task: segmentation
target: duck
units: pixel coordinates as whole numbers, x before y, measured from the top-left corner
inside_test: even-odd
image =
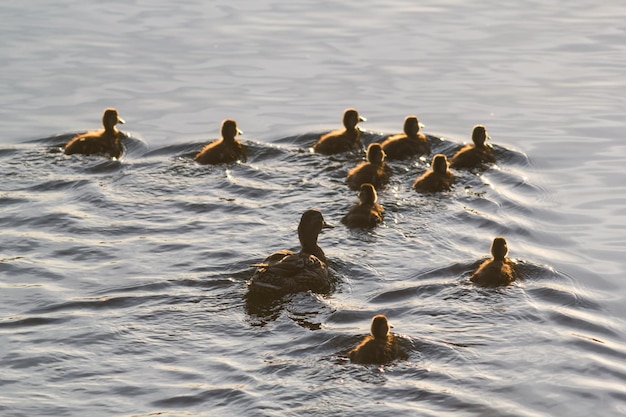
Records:
[[[314,208],[303,212],[298,228],[298,234],[301,246],[301,250],[297,253],[290,250],[281,250],[269,255],[262,263],[251,265],[257,268],[248,283],[248,296],[274,297],[292,293],[308,291],[319,293],[326,293],[331,289],[330,280],[325,253],[319,246],[317,242],[319,233],[324,229],[335,227],[325,222],[322,212]]]
[[[377,195],[374,185],[367,183],[362,184],[358,194],[359,202],[351,207],[346,215],[342,218],[341,222],[350,228],[371,228],[383,222],[383,217],[384,209],[381,205],[377,203]]]
[[[493,148],[485,142],[490,138],[484,125],[474,125],[472,133],[472,140],[473,144],[468,144],[463,147],[453,155],[450,161],[450,166],[455,169],[473,168],[488,163],[495,163],[496,161],[493,152]]]
[[[449,191],[454,181],[454,176],[448,168],[448,162],[446,156],[443,154],[436,154],[432,160],[432,168],[423,174],[415,180],[413,187],[417,192],[426,193],[431,193],[445,191]]]
[[[98,131],[90,131],[76,136],[66,143],[64,147],[64,153],[67,155],[79,154],[86,155],[92,155],[99,154],[104,155],[108,154],[112,158],[120,158],[124,150],[121,141],[127,137],[115,127],[118,124],[125,124],[124,120],[120,118],[117,109],[113,108],[106,108],[103,113],[102,122],[104,130]]]
[[[471,275],[470,280],[480,286],[490,287],[505,286],[513,282],[515,278],[514,262],[507,257],[508,251],[508,246],[505,237],[495,237],[492,243],[490,251],[491,251],[492,259],[484,261],[475,272]]]
[[[201,164],[213,164],[232,163],[238,161],[245,162],[246,158],[243,145],[235,137],[244,133],[238,128],[236,120],[230,119],[224,119],[221,125],[221,132],[222,138],[212,142],[203,147],[202,150],[195,155],[195,161]]]
[[[382,141],[381,145],[386,154],[388,159],[404,159],[413,156],[429,155],[431,152],[430,144],[426,136],[420,130],[423,126],[415,115],[410,115],[405,118],[403,130],[404,133],[392,135]]]
[[[352,363],[361,364],[374,364],[383,365],[391,362],[397,359],[408,359],[408,355],[401,348],[398,342],[398,338],[393,334],[389,332],[392,327],[385,315],[380,314],[374,316],[371,323],[371,334],[365,337],[360,344],[349,351],[348,355]]]
[[[349,171],[347,175],[346,181],[350,189],[355,190],[359,190],[362,184],[369,183],[373,185],[376,189],[380,189],[389,182],[389,178],[391,174],[391,169],[385,164],[385,153],[379,143],[373,143],[368,146],[366,153],[366,161],[361,162],[359,165]]]
[[[339,129],[323,135],[320,138],[313,146],[314,152],[326,155],[330,155],[345,152],[356,149],[360,146],[360,141],[361,131],[357,126],[359,122],[366,121],[366,118],[360,115],[356,109],[349,108],[344,111],[343,118],[344,129]]]

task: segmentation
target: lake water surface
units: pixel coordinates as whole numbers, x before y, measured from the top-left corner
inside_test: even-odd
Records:
[[[66,1],[6,2],[0,5],[0,96],[0,224],[0,415],[5,416],[517,416],[626,416],[626,260],[626,144],[626,5],[618,1],[522,1],[511,4],[493,1],[278,1]],[[345,174],[363,158],[362,152],[328,157],[309,152],[318,134],[340,126],[343,109],[355,106],[366,118],[364,144],[401,131],[404,116],[417,113],[433,143],[433,151],[450,155],[469,139],[473,124],[486,124],[499,162],[479,172],[459,171],[453,192],[422,196],[410,189],[415,178],[429,167],[429,158],[392,162],[393,180],[378,196],[386,209],[384,225],[370,231],[345,229],[339,221],[357,197],[345,184]],[[296,226],[304,209],[318,207],[335,227],[319,235],[337,285],[331,295],[297,294],[261,310],[244,302],[252,265],[277,249],[298,249]],[[132,138],[121,160],[63,155],[61,147],[76,132],[98,128],[104,107],[117,107]],[[346,354],[368,331],[372,315],[386,314],[409,349],[409,359],[384,366],[351,365]],[[521,278],[507,288],[481,289],[469,283],[469,275],[488,254],[492,238],[505,235]],[[200,166],[191,158],[205,143],[217,137],[224,118],[236,118],[250,153],[247,162],[214,167]]]

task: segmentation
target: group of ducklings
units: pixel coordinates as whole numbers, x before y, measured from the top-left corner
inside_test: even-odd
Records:
[[[331,287],[326,255],[317,242],[319,234],[323,229],[334,227],[326,223],[320,210],[310,209],[303,213],[298,228],[298,235],[301,246],[300,252],[282,250],[269,255],[263,262],[252,265],[257,268],[248,283],[248,299],[264,300],[304,291],[327,293]],[[406,116],[404,124],[404,133],[389,136],[379,143],[371,143],[367,149],[366,160],[348,172],[346,182],[350,189],[359,190],[359,200],[341,220],[348,227],[373,227],[382,222],[384,209],[377,201],[376,190],[388,183],[391,171],[385,163],[385,158],[398,159],[431,154],[431,148],[428,139],[420,130],[423,126],[416,116]],[[444,154],[433,155],[431,168],[415,180],[412,187],[418,192],[437,192],[449,190],[454,181],[454,175],[449,171],[450,166],[456,169],[471,168],[482,164],[495,162],[492,148],[485,143],[489,138],[484,125],[475,125],[472,135],[472,144],[468,144],[455,153],[449,162]],[[102,122],[104,130],[87,132],[71,139],[64,147],[65,154],[103,154],[118,159],[123,153],[122,140],[126,137],[115,126],[124,123],[116,109],[109,108],[104,111]],[[399,345],[396,337],[389,331],[391,327],[385,315],[377,315],[372,319],[371,334],[348,353],[352,362],[368,364],[382,364],[407,357]],[[233,119],[223,120],[221,131],[222,138],[203,147],[193,158],[200,164],[217,164],[245,161],[245,148],[235,137],[242,133]],[[514,279],[514,263],[507,257],[508,247],[505,238],[496,236],[491,245],[492,259],[484,261],[470,277],[471,281],[482,286],[497,286],[510,284]],[[322,135],[312,148],[317,153],[329,155],[360,149],[361,132],[357,123],[367,120],[354,109],[346,109],[343,116],[344,128]]]

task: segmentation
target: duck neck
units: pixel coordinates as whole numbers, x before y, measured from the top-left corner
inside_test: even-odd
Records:
[[[327,261],[324,253],[317,243],[317,235],[311,236],[303,236],[300,233],[301,252],[304,253],[310,254],[315,256],[323,262],[326,263]]]

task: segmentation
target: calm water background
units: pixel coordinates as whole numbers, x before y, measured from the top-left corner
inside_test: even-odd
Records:
[[[348,1],[189,1],[185,2],[137,1],[29,1],[0,3],[0,198],[2,227],[0,249],[0,416],[388,415],[453,416],[609,416],[626,414],[625,288],[626,150],[624,143],[626,96],[626,6],[620,1],[523,1],[508,4],[492,1]],[[318,206],[335,225],[356,197],[344,184],[345,174],[363,155],[324,157],[307,152],[317,133],[338,127],[345,107],[355,107],[367,117],[365,142],[400,131],[405,115],[417,113],[435,142],[435,151],[450,154],[469,138],[473,124],[485,123],[498,153],[498,164],[483,172],[461,172],[454,192],[439,196],[417,196],[409,185],[428,166],[426,159],[391,164],[396,176],[379,198],[387,210],[384,225],[370,232],[335,227],[319,236],[338,284],[330,296],[300,294],[283,300],[268,311],[256,311],[242,301],[253,264],[276,249],[297,248],[296,225],[303,210]],[[58,148],[75,132],[98,127],[104,107],[117,106],[133,139],[121,161],[63,155]],[[383,367],[353,366],[344,355],[367,332],[372,314],[386,313],[409,348],[410,360]],[[487,254],[493,236],[505,235],[523,277],[511,287],[495,290],[476,289],[467,276]],[[228,117],[237,119],[250,152],[248,163],[219,167],[197,166],[189,156],[219,134],[220,121]]]

